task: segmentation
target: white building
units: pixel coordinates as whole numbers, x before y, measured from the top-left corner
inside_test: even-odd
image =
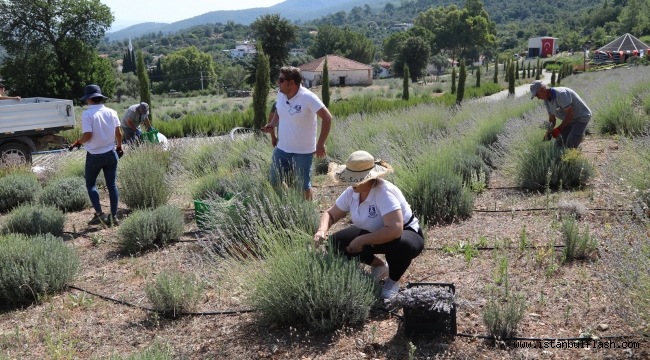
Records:
[[[558,52],[559,48],[558,38],[548,37],[540,37],[538,38],[530,38],[528,48],[528,57],[533,58],[537,57],[544,58],[551,56],[553,56]]]
[[[232,58],[239,56],[241,57],[246,56],[252,55],[256,53],[255,45],[253,42],[245,41],[237,41],[236,44],[236,48],[234,49],[230,49],[230,54]]]
[[[307,88],[323,84],[323,70],[326,57],[328,62],[329,83],[332,85],[346,86],[347,85],[373,85],[373,70],[372,66],[364,64],[336,55],[328,55],[298,67],[302,72],[304,84]]]
[[[389,30],[396,31],[406,31],[413,27],[415,25],[412,23],[400,23],[398,24],[392,24],[389,29]]]

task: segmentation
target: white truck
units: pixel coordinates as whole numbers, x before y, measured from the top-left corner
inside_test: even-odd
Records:
[[[53,144],[63,146],[65,141],[63,137],[55,135],[60,131],[74,128],[75,122],[73,101],[60,99],[42,98],[24,98],[19,101],[15,100],[0,100],[0,164],[18,164],[31,162],[31,154],[38,151],[46,150],[49,144]]]

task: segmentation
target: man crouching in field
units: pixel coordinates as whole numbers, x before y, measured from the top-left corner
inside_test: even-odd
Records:
[[[530,85],[531,99],[536,98],[543,100],[549,115],[549,121],[554,129],[545,135],[545,139],[551,136],[556,139],[556,145],[560,147],[577,148],[583,140],[586,128],[592,116],[592,112],[586,104],[574,90],[564,87],[548,87],[539,80],[536,80]],[[557,117],[562,120],[561,124],[555,128]]]

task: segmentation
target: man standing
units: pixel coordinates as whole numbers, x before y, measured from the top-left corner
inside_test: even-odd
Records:
[[[139,140],[142,133],[139,128],[141,123],[144,122],[148,129],[154,130],[148,117],[149,113],[149,105],[143,101],[142,103],[130,106],[127,110],[121,122],[122,130],[124,134],[124,138],[125,142],[131,142]]]
[[[278,81],[279,91],[276,106],[277,114],[271,122],[264,126],[262,131],[271,133],[280,121],[283,125],[278,128],[278,143],[273,152],[270,179],[272,186],[277,189],[283,179],[291,172],[295,173],[298,185],[303,190],[305,199],[310,200],[312,196],[311,183],[311,169],[314,152],[319,159],[326,156],[325,142],[330,131],[332,116],[321,100],[315,94],[301,86],[302,78],[300,69],[293,67],[283,67]],[[317,115],[322,122],[320,135],[317,139]]]
[[[5,93],[5,85],[2,83],[0,83],[0,100],[16,100],[20,101],[22,97],[18,96],[14,97],[6,96]]]
[[[89,221],[88,225],[96,225],[102,223],[109,225],[118,225],[117,215],[118,203],[118,190],[116,184],[116,176],[119,158],[123,153],[121,146],[122,135],[120,131],[120,122],[116,111],[104,106],[103,102],[107,98],[102,95],[100,87],[96,85],[88,85],[85,89],[85,96],[79,99],[86,100],[90,107],[82,113],[82,126],[83,136],[72,144],[71,148],[78,147],[84,144],[87,152],[85,166],[85,173],[86,185],[91,202],[95,210],[95,216]],[[96,180],[101,170],[103,170],[109,195],[111,212],[108,216],[103,213],[101,206],[98,192],[96,188]]]
[[[543,100],[549,115],[549,121],[554,128],[550,134],[554,138],[556,138],[556,145],[560,147],[577,148],[583,140],[586,128],[591,118],[592,114],[589,108],[576,92],[569,88],[563,87],[548,87],[539,80],[535,80],[530,87],[531,95],[531,99],[536,98]],[[561,124],[555,128],[557,118],[562,120]],[[549,134],[547,132],[546,139]]]

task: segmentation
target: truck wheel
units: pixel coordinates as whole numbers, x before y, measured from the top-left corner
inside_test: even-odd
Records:
[[[31,154],[25,146],[19,143],[11,142],[12,143],[7,143],[0,146],[0,165],[5,166],[20,166],[30,164],[32,159]]]

